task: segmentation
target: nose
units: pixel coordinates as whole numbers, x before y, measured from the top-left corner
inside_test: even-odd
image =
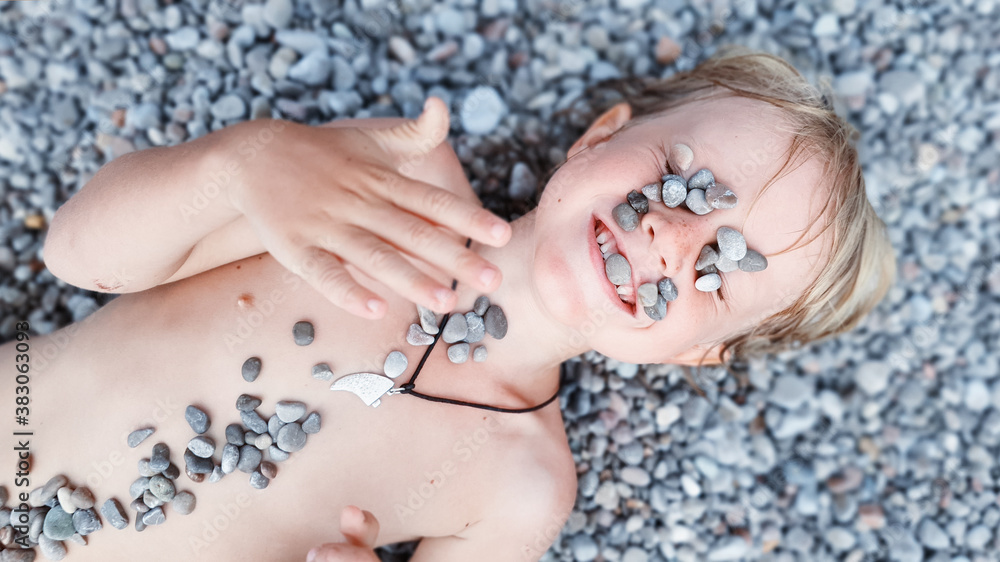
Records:
[[[640,263],[641,271],[649,272],[651,277],[661,276],[676,278],[684,271],[692,270],[698,254],[690,252],[693,241],[689,223],[678,217],[667,217],[666,213],[648,212],[640,215],[639,228],[635,229],[640,235],[638,243],[649,248],[649,252],[644,252]],[[700,251],[700,246],[696,249]]]

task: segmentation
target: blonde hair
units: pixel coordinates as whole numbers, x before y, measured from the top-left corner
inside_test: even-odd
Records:
[[[632,106],[632,122],[668,111],[695,100],[735,95],[775,105],[786,120],[792,139],[784,165],[768,182],[764,189],[792,169],[793,163],[815,157],[821,159],[828,196],[820,215],[828,220],[816,237],[833,228],[829,259],[805,292],[783,309],[746,330],[729,337],[721,343],[720,356],[728,365],[810,342],[819,341],[850,330],[884,297],[896,275],[896,263],[886,228],[868,199],[855,144],[858,136],[857,130],[836,114],[827,98],[792,66],[777,56],[730,46],[692,69],[661,80],[642,77],[601,82],[585,94],[590,98],[605,96],[582,115],[569,115],[589,121],[615,103],[626,101]],[[577,111],[575,103],[560,113]],[[710,350],[702,356],[699,365],[703,365]]]

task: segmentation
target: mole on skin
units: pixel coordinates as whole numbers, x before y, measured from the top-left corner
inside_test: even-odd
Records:
[[[244,293],[238,297],[237,302],[238,306],[242,309],[247,309],[252,307],[254,303],[254,299],[253,295],[248,293]]]

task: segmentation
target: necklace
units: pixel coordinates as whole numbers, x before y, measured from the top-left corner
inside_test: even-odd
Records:
[[[334,390],[343,390],[351,392],[358,396],[368,405],[375,407],[379,405],[382,397],[400,394],[408,394],[429,401],[465,406],[499,412],[508,413],[524,413],[533,411],[543,408],[557,398],[561,388],[561,376],[559,383],[559,387],[551,397],[537,405],[525,408],[505,408],[436,396],[429,395],[415,391],[415,381],[420,371],[443,332],[444,327],[448,321],[450,313],[444,316],[432,341],[425,352],[409,381],[397,388],[393,388],[394,383],[392,379],[382,374],[372,373],[355,373],[339,378],[329,389]],[[457,286],[457,279],[453,279],[451,288],[453,292]],[[468,237],[465,247],[469,247],[472,239]]]

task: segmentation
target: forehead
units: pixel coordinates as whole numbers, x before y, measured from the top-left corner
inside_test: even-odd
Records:
[[[815,158],[793,160],[782,172],[792,140],[788,124],[778,109],[764,102],[744,98],[728,97],[692,102],[658,116],[638,119],[632,127],[635,141],[661,143],[669,150],[675,144],[682,143],[691,147],[694,157],[690,168],[680,174],[687,178],[701,168],[709,168],[718,181],[731,188],[740,200],[734,209],[714,211],[700,218],[713,220],[713,226],[730,226],[743,233],[749,248],[759,251],[768,259],[768,268],[762,272],[750,273],[739,271],[723,274],[730,297],[737,302],[749,302],[765,288],[782,294],[800,294],[816,274],[826,255],[824,244],[826,234],[807,244],[822,229],[821,210],[826,200],[827,190],[822,184],[822,163]],[[765,189],[779,171],[780,175]]]

